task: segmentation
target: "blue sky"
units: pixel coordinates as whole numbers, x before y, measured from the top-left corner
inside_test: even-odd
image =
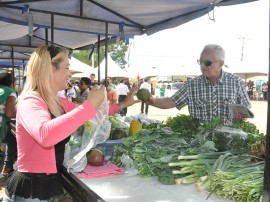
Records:
[[[232,68],[240,65],[244,67],[268,70],[269,30],[269,0],[258,0],[260,1],[244,4],[225,7],[216,7],[214,13],[215,21],[210,20],[207,15],[173,29],[165,30],[150,36],[136,36],[131,44],[131,48],[129,60],[131,69],[137,69],[133,71],[140,71],[143,69],[154,67],[167,68],[174,70],[179,70],[179,67],[198,68],[196,62],[204,45],[211,43],[216,43],[222,45],[226,52],[226,56],[225,63]],[[210,16],[214,15],[211,11]]]

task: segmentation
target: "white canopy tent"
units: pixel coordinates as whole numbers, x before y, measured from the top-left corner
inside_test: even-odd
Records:
[[[77,73],[81,73],[88,72],[92,69],[95,69],[90,66],[84,63],[73,57],[70,60],[70,66],[69,68],[72,74]]]
[[[112,60],[111,56],[108,53],[108,57],[107,60],[108,64],[107,77],[122,77],[129,78],[130,76],[129,72],[124,69],[121,68],[116,62]],[[100,79],[105,79],[105,65],[106,61],[105,59],[101,62],[100,67]]]
[[[186,62],[181,61],[173,62],[169,60],[158,61],[158,59],[156,62],[150,61],[147,63],[141,62],[131,66],[128,71],[130,72],[130,77],[135,78],[139,77],[142,78],[154,76],[196,76],[201,74],[200,68],[197,63],[192,63],[185,61]]]
[[[82,77],[88,77],[89,78],[91,73],[95,73],[93,74],[97,75],[97,69],[95,68],[91,68],[91,69],[85,72],[79,73],[77,73],[73,74],[71,78],[77,80],[78,80]]]
[[[246,64],[245,62],[237,62],[231,65],[226,68],[224,68],[224,70],[237,75],[246,81],[248,79],[252,77],[261,76],[267,76],[268,74],[268,73],[265,69],[261,69],[260,66],[259,66],[255,64],[251,66]]]
[[[124,69],[123,69],[114,62],[109,54],[108,55],[108,68],[107,77],[122,77],[129,78],[130,76],[129,72],[128,72]],[[96,75],[98,74],[98,69],[89,66],[89,68],[84,68],[84,71],[81,71],[81,73],[77,73],[72,75],[73,80],[74,79],[77,79],[83,77],[90,77],[90,74],[93,73]],[[100,79],[105,79],[105,59],[101,62],[100,67]],[[82,68],[81,70],[83,70]]]

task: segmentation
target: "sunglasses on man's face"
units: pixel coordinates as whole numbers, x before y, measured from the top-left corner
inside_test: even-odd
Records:
[[[218,62],[220,61],[216,61],[202,60],[197,60],[197,63],[200,65],[204,64],[204,65],[208,67],[212,65],[212,63]]]

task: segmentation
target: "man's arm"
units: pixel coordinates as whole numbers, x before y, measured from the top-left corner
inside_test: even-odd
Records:
[[[146,102],[146,103],[152,106],[163,109],[168,109],[176,107],[175,103],[172,99],[172,98],[169,97],[165,98],[152,98],[152,96],[148,102]]]

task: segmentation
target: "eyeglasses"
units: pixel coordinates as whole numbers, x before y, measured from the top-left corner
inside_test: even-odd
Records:
[[[219,60],[217,61],[201,60],[197,60],[197,63],[200,65],[204,64],[204,65],[208,67],[212,65],[212,63],[219,62]]]

